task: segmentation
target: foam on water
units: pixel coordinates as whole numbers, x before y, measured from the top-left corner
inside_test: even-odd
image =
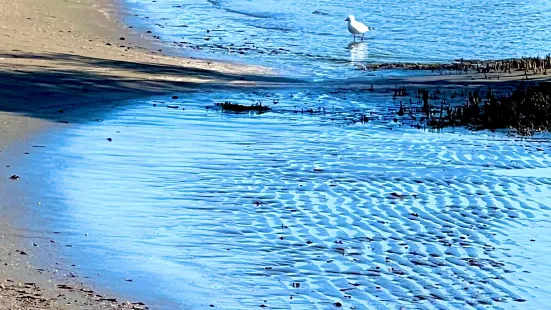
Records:
[[[518,140],[499,134],[458,132],[436,133],[407,128],[380,120],[361,125],[350,125],[345,116],[335,118],[330,112],[356,109],[386,111],[393,101],[363,95],[364,100],[336,100],[336,95],[297,90],[273,93],[179,94],[178,105],[186,110],[167,109],[162,97],[112,107],[102,122],[85,122],[105,107],[64,112],[64,118],[81,123],[50,137],[58,143],[37,151],[49,173],[53,192],[62,204],[40,206],[40,217],[63,234],[55,237],[73,246],[64,250],[84,275],[102,274],[93,281],[170,309],[197,305],[198,309],[212,304],[223,309],[255,308],[263,304],[276,309],[301,309],[330,308],[336,302],[359,309],[415,308],[421,309],[543,306],[551,302],[546,278],[550,273],[548,258],[551,196],[549,175],[530,176],[495,173],[504,169],[550,169],[550,143],[545,140]],[[280,113],[233,115],[204,108],[218,100],[255,100],[276,97]],[[306,115],[289,111],[321,105],[328,107],[328,115]]]

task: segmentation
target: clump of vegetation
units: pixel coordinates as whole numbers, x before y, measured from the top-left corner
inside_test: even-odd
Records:
[[[449,106],[440,108],[440,118],[430,117],[428,125],[432,127],[463,126],[475,129],[487,129],[491,130],[511,128],[516,129],[519,134],[528,135],[540,131],[551,131],[551,83],[542,83],[535,85],[525,87],[521,86],[511,94],[506,96],[496,97],[490,89],[483,99],[477,91],[468,94],[468,98],[465,104],[453,108]]]
[[[251,105],[244,105],[236,103],[233,103],[229,101],[224,102],[216,103],[216,107],[217,106],[221,107],[222,110],[236,112],[236,113],[249,112],[253,111],[256,112],[263,113],[271,110],[271,108],[267,106],[262,104],[262,102],[259,102],[255,104]]]
[[[527,57],[496,60],[487,60],[483,61],[475,60],[457,60],[456,63],[467,65],[472,69],[478,72],[486,73],[494,71],[495,72],[502,72],[523,71],[526,73],[531,72],[535,74],[539,73],[546,75],[548,69],[551,69],[551,55],[547,55],[544,57]]]
[[[551,69],[551,54],[544,57],[529,57],[495,60],[471,60],[459,59],[450,63],[381,63],[367,64],[360,69],[367,70],[398,69],[414,70],[449,71],[461,71],[466,72],[471,71],[475,71],[479,73],[487,73],[494,72],[511,73],[514,71],[523,71],[527,74],[530,73],[547,75],[547,70]]]

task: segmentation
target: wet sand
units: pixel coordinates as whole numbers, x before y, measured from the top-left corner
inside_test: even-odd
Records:
[[[29,137],[57,125],[45,120],[11,113],[0,112],[0,124],[2,128],[0,135],[0,184],[0,195],[2,202],[0,206],[0,272],[0,310],[38,309],[42,310],[67,309],[144,309],[144,305],[139,302],[134,304],[118,300],[112,296],[97,292],[84,285],[83,279],[70,271],[70,266],[54,255],[57,249],[55,238],[50,238],[39,228],[29,231],[20,229],[13,224],[13,220],[22,216],[26,193],[36,191],[31,181],[25,179],[24,169],[17,161],[31,146]],[[16,170],[21,176],[13,174]]]

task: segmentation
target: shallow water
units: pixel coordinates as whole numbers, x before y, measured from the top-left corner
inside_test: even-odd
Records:
[[[64,118],[76,124],[36,139],[48,147],[32,151],[48,173],[41,177],[51,182],[43,192],[55,195],[36,208],[43,225],[61,233],[55,236],[58,243],[73,245],[62,250],[67,259],[76,263],[79,275],[92,276],[92,282],[164,309],[202,309],[212,304],[221,309],[250,309],[264,305],[277,309],[327,309],[339,301],[345,308],[372,309],[496,308],[542,307],[551,301],[547,279],[551,272],[548,261],[551,195],[549,175],[524,176],[508,175],[502,172],[550,169],[551,144],[546,138],[521,140],[501,134],[471,133],[463,131],[436,133],[411,128],[383,119],[365,124],[352,124],[335,111],[349,111],[353,108],[384,111],[395,105],[389,97],[375,94],[362,100],[337,100],[336,95],[318,94],[313,91],[288,90],[276,92],[178,94],[182,99],[169,101],[180,109],[166,108],[166,97],[65,111]],[[204,108],[220,100],[247,101],[267,97],[279,100],[276,113],[235,115]],[[326,115],[307,115],[293,112],[299,106],[327,105]]]
[[[551,7],[547,0],[515,1],[499,1],[495,0],[473,1],[450,0],[436,1],[373,0],[360,2],[328,0],[319,1],[271,0],[254,1],[244,0],[126,0],[138,16],[129,19],[129,23],[141,25],[159,35],[163,41],[179,43],[181,52],[199,51],[209,54],[228,55],[278,68],[287,73],[306,75],[316,79],[341,78],[365,74],[354,70],[354,64],[369,62],[408,62],[449,61],[461,58],[491,59],[543,55],[549,53],[548,39],[551,35]],[[350,14],[355,15],[357,19],[375,28],[367,34],[365,43],[353,44],[344,19]]]

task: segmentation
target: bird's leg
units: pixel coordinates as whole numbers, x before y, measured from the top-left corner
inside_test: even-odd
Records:
[[[355,34],[353,34],[354,41],[355,43]]]
[[[364,39],[364,34],[362,34],[361,41],[365,40]]]

